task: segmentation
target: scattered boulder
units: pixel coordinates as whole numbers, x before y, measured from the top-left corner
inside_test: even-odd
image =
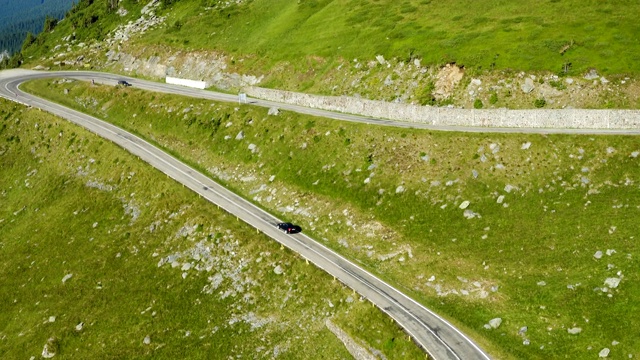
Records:
[[[488,324],[492,329],[496,329],[501,325],[502,321],[502,319],[500,318],[493,318],[495,319],[491,319]]]
[[[65,275],[62,279],[62,283],[64,283],[70,279],[72,278],[73,274],[69,274]]]
[[[284,271],[280,265],[278,265],[273,269],[275,270],[273,270],[276,275],[280,275],[283,274]]]
[[[464,210],[465,209],[470,205],[470,201],[466,200],[462,202],[459,206],[459,208]]]
[[[480,218],[481,216],[473,211],[469,209],[465,209],[463,213],[463,216],[468,219],[472,219],[476,217]]]
[[[43,348],[42,354],[41,354],[43,358],[48,359],[53,358],[56,354],[58,350],[58,346],[57,341],[54,337],[50,337],[47,341]]]
[[[592,256],[596,259],[601,259],[603,255],[603,252],[599,250]]]
[[[599,352],[599,356],[600,358],[604,358],[608,357],[609,353],[610,353],[610,349],[608,348],[604,348]]]
[[[244,139],[244,132],[242,131],[240,131],[235,138],[236,140],[240,140]]]
[[[581,333],[582,329],[579,327],[575,327],[567,329],[567,331],[569,334],[576,335],[580,333]]]
[[[621,280],[620,278],[607,278],[604,282],[604,284],[608,286],[610,288],[617,288]]]
[[[151,340],[149,335],[145,336],[143,340],[143,344],[148,345],[151,343]]]
[[[268,115],[272,116],[276,116],[279,115],[279,109],[276,107],[271,107],[268,111]]]
[[[584,79],[589,80],[594,80],[599,78],[600,77],[595,69],[591,69],[584,77]]]
[[[521,86],[521,90],[525,93],[531,93],[535,88],[535,87],[533,79],[529,78],[526,78],[524,82]]]

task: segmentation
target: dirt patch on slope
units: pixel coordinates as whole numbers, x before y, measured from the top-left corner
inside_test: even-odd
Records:
[[[435,84],[435,89],[433,95],[437,100],[441,100],[446,99],[452,96],[456,87],[456,85],[460,82],[464,75],[464,69],[454,64],[448,64],[443,67],[439,71],[437,76],[437,80]]]

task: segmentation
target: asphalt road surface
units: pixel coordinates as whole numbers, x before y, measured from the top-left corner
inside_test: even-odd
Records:
[[[19,84],[30,79],[49,77],[64,77],[115,85],[118,80],[126,80],[136,88],[221,101],[238,102],[237,96],[136,79],[113,74],[90,72],[39,72],[22,70],[0,72],[0,96],[49,112],[81,126],[96,134],[117,144],[177,181],[300,255],[356,291],[394,319],[433,359],[489,359],[488,355],[470,339],[442,318],[360,267],[302,233],[286,234],[275,227],[280,220],[223,187],[204,175],[142,139],[104,121],[23,92],[19,88]],[[372,119],[264,101],[250,101],[256,105],[284,109],[343,120],[366,122],[383,125],[416,127],[420,125]]]

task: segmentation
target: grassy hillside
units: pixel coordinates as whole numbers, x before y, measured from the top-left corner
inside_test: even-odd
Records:
[[[638,26],[633,15],[640,10],[637,2],[616,3],[561,1],[538,2],[432,1],[310,1],[258,0],[233,2],[192,0],[149,2],[124,0],[111,10],[101,2],[82,2],[51,32],[44,33],[18,57],[26,67],[63,68],[93,68],[155,78],[169,75],[218,81],[214,86],[231,91],[239,91],[239,73],[259,80],[259,86],[319,94],[359,96],[370,99],[442,106],[452,105],[468,108],[531,108],[540,104],[552,108],[639,108],[640,100]],[[454,62],[462,68],[463,78],[456,80],[441,66]],[[527,78],[534,80],[534,92],[520,90]]]
[[[610,348],[613,357],[636,355],[640,344],[634,334],[640,325],[631,314],[637,308],[634,301],[640,294],[635,220],[640,212],[640,150],[636,137],[519,135],[443,133],[352,124],[284,112],[272,117],[263,109],[148,93],[133,88],[119,89],[76,82],[64,83],[43,81],[28,85],[30,89],[134,131],[179,154],[270,211],[302,224],[307,233],[359,262],[451,320],[478,341],[497,358],[594,358],[602,348]],[[489,320],[499,317],[504,321],[498,329],[485,329]]]
[[[472,68],[561,71],[564,63],[571,62],[573,70],[581,72],[593,67],[607,74],[639,73],[640,48],[636,39],[640,29],[634,15],[640,11],[640,5],[635,1],[608,3],[597,1],[479,1],[457,0],[452,1],[408,0],[403,1],[329,0],[306,0],[294,2],[285,0],[264,0],[242,1],[237,5],[225,6],[226,2],[211,1],[215,6],[204,9],[200,1],[183,0],[176,3],[169,15],[169,25],[174,24],[141,39],[142,43],[154,44],[161,43],[193,49],[218,49],[231,54],[255,56],[257,62],[273,63],[317,56],[328,60],[361,58],[370,59],[382,54],[387,58],[420,59],[427,64],[441,64],[455,62]]]
[[[379,351],[389,358],[417,359],[424,356],[399,329],[376,309],[317,269],[193,194],[119,148],[71,124],[38,111],[28,109],[0,100],[0,304],[0,359],[39,358],[45,346],[60,359],[195,359],[212,358],[346,359],[350,357],[343,344],[324,325],[328,318],[367,349]]]
[[[635,1],[607,2],[570,0],[564,1],[478,1],[458,0],[442,2],[426,0],[397,1],[385,0],[372,1],[358,0],[307,0],[294,2],[285,0],[251,0],[234,2],[218,1],[182,0],[162,8],[159,15],[167,16],[166,25],[136,40],[137,44],[164,45],[192,50],[217,50],[233,56],[253,58],[250,67],[266,71],[283,62],[292,62],[304,67],[306,62],[318,57],[327,68],[342,59],[373,59],[376,55],[407,60],[421,59],[424,64],[438,65],[453,62],[475,69],[483,69],[562,72],[564,64],[571,63],[571,73],[583,73],[592,67],[605,74],[639,74],[640,46],[636,40],[640,29],[634,15],[640,12],[640,5]],[[75,32],[79,40],[101,39],[119,24],[135,19],[144,3],[123,0],[119,6],[129,11],[123,16],[107,11],[103,3],[98,2],[73,14],[60,28],[63,33]]]

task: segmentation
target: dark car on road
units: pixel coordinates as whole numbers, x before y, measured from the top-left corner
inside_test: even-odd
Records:
[[[131,86],[131,84],[124,80],[119,80],[117,84],[117,85],[126,87]]]
[[[288,234],[294,233],[298,233],[302,230],[300,226],[292,224],[293,223],[278,223],[277,226],[279,229],[287,233]]]

